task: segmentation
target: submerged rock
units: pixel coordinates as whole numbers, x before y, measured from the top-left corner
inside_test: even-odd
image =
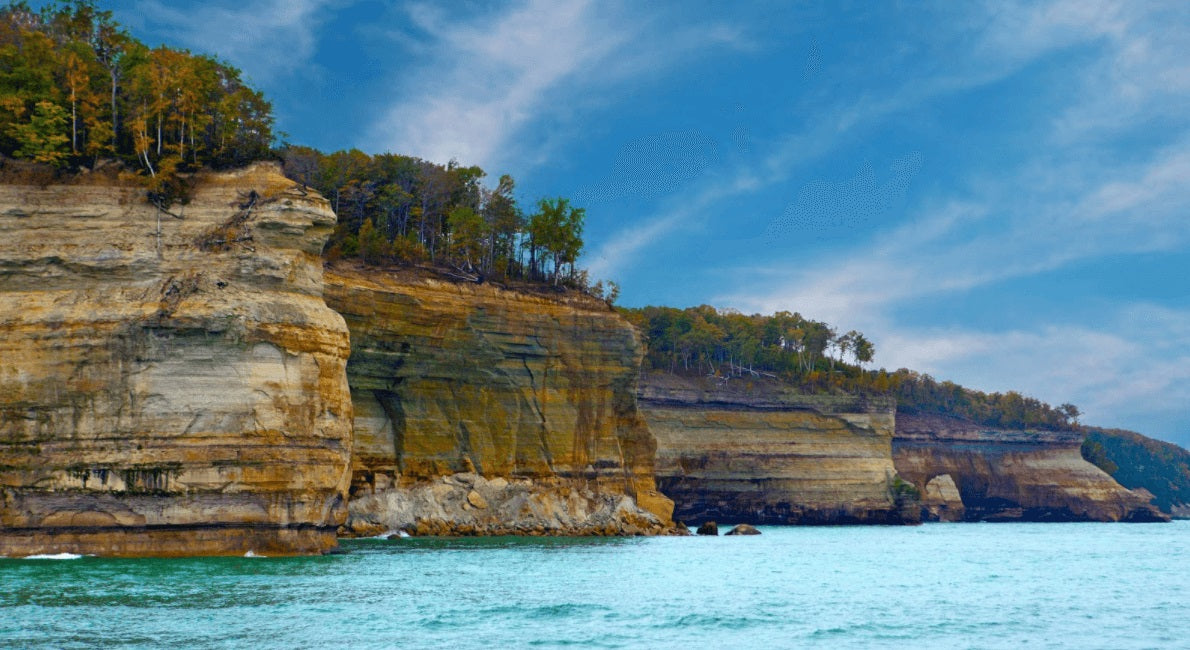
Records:
[[[748,524],[739,524],[726,533],[725,535],[760,535],[761,531]]]

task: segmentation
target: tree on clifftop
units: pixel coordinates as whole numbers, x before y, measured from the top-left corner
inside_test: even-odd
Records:
[[[35,13],[23,0],[0,6],[0,154],[63,166],[93,164],[99,157],[118,157],[155,175],[161,167],[238,166],[268,156],[272,138],[272,108],[259,92],[244,85],[237,69],[214,59],[167,47],[150,49],[133,39],[113,20],[111,12],[98,10],[93,0],[61,0]]]

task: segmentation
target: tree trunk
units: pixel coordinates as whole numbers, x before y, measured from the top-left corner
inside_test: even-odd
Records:
[[[114,156],[118,150],[118,134],[119,130],[118,121],[117,91],[118,85],[118,75],[114,62],[113,67],[109,69],[112,82],[111,98],[112,120],[112,150]]]

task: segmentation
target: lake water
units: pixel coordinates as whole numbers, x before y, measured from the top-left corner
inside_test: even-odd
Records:
[[[1083,648],[1190,647],[1190,520],[1165,524],[930,524],[918,527],[764,527],[757,537],[592,539],[495,538],[454,540],[417,539],[344,541],[346,554],[319,558],[284,558],[0,560],[0,647],[41,648],[142,647],[147,648],[497,648],[540,647],[618,648],[789,647],[1002,648],[1022,646]]]

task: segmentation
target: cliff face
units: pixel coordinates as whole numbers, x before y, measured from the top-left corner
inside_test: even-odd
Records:
[[[907,503],[909,495],[899,494],[890,451],[895,419],[892,400],[837,396],[807,396],[785,391],[776,385],[747,387],[748,379],[735,378],[721,385],[712,380],[684,380],[657,374],[648,376],[642,388],[642,410],[658,442],[656,470],[659,489],[675,501],[675,518],[692,524],[712,520],[758,524],[841,524],[858,523],[897,524],[918,522],[918,507]]]
[[[207,176],[197,184],[191,204],[172,208],[179,218],[160,213],[144,200],[144,190],[111,177],[76,178],[68,185],[0,187],[0,555],[68,552],[113,555],[274,554],[316,553],[335,547],[335,528],[344,521],[349,474],[351,406],[344,367],[349,349],[345,323],[323,303],[320,250],[336,219],[322,198],[300,192],[271,165],[259,165],[240,172]]]
[[[1160,521],[1168,519],[1148,503],[1152,496],[1125,489],[1103,471],[1084,460],[1079,452],[1084,436],[1078,432],[1019,431],[989,429],[942,416],[899,415],[893,447],[897,472],[924,492],[927,519],[981,521]],[[953,485],[949,498],[943,494],[947,485]]]
[[[596,301],[507,291],[490,285],[454,283],[406,272],[379,272],[338,264],[327,270],[327,303],[345,316],[353,341],[348,373],[355,409],[355,454],[348,534],[364,535],[400,529],[419,533],[500,534],[504,533],[599,534],[658,532],[670,525],[671,502],[656,492],[653,475],[655,444],[636,407],[635,385],[641,350],[631,325]]]

